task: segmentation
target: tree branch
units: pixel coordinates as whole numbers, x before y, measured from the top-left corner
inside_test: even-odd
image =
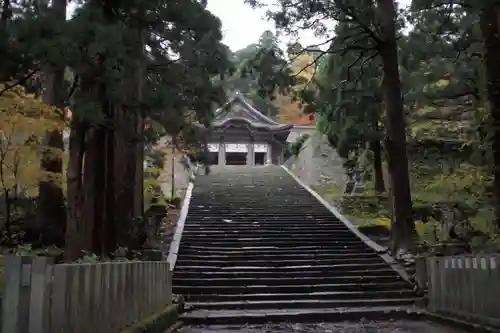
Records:
[[[34,69],[26,74],[22,77],[14,81],[14,83],[9,84],[5,83],[5,86],[0,91],[0,96],[11,89],[19,85],[23,85],[25,83],[37,73],[41,69]]]

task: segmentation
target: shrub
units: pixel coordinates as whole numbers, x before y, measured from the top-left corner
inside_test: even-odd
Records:
[[[178,196],[176,196],[172,198],[169,198],[165,201],[167,201],[167,205],[171,206],[173,208],[180,208],[180,207],[182,200],[183,199]]]
[[[288,146],[288,149],[291,154],[295,156],[297,156],[300,152],[302,147],[305,142],[310,136],[309,134],[302,134],[304,135],[299,136],[295,141]]]

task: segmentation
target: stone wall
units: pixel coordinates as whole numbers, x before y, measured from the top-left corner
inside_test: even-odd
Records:
[[[315,190],[329,202],[329,194],[336,194],[341,193],[345,186],[347,179],[343,165],[343,161],[338,155],[335,149],[330,146],[325,136],[318,132],[314,132],[311,136],[303,145],[298,156],[293,156],[285,162],[285,166],[306,184]]]

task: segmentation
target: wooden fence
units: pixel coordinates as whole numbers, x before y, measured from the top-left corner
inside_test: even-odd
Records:
[[[2,333],[114,333],[163,309],[172,303],[172,296],[170,272],[167,262],[116,262],[89,264],[60,264],[52,265],[49,258],[39,257],[5,256],[4,261],[4,288],[2,298]]]
[[[436,257],[427,259],[427,265],[429,310],[492,326],[500,326],[500,255],[476,255],[472,256]]]

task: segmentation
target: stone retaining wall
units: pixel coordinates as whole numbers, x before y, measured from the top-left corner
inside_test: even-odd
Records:
[[[323,196],[325,195],[325,200],[329,201],[325,192],[331,191],[334,188],[341,192],[344,188],[347,180],[342,160],[338,155],[335,149],[330,146],[325,136],[318,132],[314,132],[311,136],[303,145],[298,156],[293,156],[285,162],[285,166],[303,182]]]

